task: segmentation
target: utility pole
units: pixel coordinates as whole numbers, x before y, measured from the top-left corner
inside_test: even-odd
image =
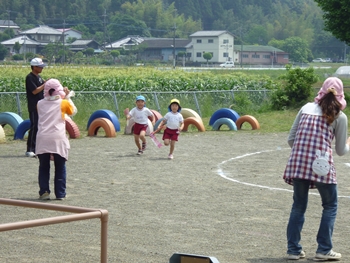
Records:
[[[65,18],[63,24],[63,29],[62,33],[63,37],[63,56],[62,61],[64,65],[65,62],[65,51],[66,53],[65,44],[65,27],[66,23],[65,22]]]
[[[240,65],[242,70],[243,66],[242,61],[243,55],[242,57],[243,53],[242,55],[243,51],[243,46],[242,31],[242,26],[240,29],[241,46],[240,59]]]
[[[24,60],[26,63],[26,39],[27,37],[25,33],[24,37],[24,41],[23,46],[24,44],[23,48]]]
[[[176,48],[175,44],[176,28],[176,14],[177,10],[175,8],[174,10],[175,13],[174,18],[174,26],[173,31],[174,29],[173,40],[173,66],[174,70],[176,66],[176,61],[175,48]]]
[[[104,11],[104,16],[103,14],[104,20],[103,24],[104,22],[104,39],[103,48],[105,51],[106,41],[106,15],[107,17],[106,12],[106,8]]]
[[[10,10],[6,10],[8,14],[8,28],[10,28],[10,13],[11,11]]]
[[[347,66],[347,62],[346,51],[346,47],[347,49],[346,43],[344,43],[344,62]]]

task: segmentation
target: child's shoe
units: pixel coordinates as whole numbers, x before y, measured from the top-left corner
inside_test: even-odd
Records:
[[[146,143],[142,143],[142,150],[143,152],[146,148]]]
[[[143,151],[142,150],[138,150],[137,155],[142,155],[143,153]]]
[[[173,157],[174,159],[173,154],[169,154],[168,157],[168,159],[173,159]]]

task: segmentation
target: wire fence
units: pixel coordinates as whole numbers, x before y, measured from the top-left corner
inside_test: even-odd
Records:
[[[241,109],[252,110],[257,110],[264,102],[269,100],[270,90],[244,90],[244,91],[230,90],[226,91],[219,91],[161,92],[125,92],[113,91],[89,92],[85,91],[79,92],[75,92],[75,97],[72,98],[78,110],[78,114],[82,114],[85,116],[89,116],[97,110],[104,109],[110,110],[114,112],[118,118],[123,117],[125,108],[133,108],[135,105],[135,100],[136,96],[142,94],[146,99],[146,107],[159,111],[163,116],[168,111],[168,107],[171,99],[175,98],[179,99],[182,107],[194,110],[202,117],[209,117],[217,110],[221,108],[231,108],[238,112]],[[27,101],[25,92],[0,92],[0,112],[14,112],[24,119],[28,119]]]

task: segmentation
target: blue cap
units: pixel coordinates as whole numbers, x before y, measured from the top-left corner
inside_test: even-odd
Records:
[[[145,102],[146,102],[146,100],[144,96],[140,95],[136,97],[136,101],[141,100]]]

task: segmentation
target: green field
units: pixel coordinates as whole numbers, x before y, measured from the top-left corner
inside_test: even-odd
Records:
[[[131,67],[127,68],[107,67],[89,67],[57,66],[44,69],[42,74],[43,78],[57,78],[66,86],[73,90],[80,91],[112,91],[165,92],[165,94],[173,92],[185,92],[180,99],[185,105],[189,105],[186,99],[190,91],[229,90],[233,88],[250,90],[271,89],[279,83],[279,77],[284,74],[286,70],[249,70],[245,69],[223,70],[203,70],[199,68],[195,71],[189,72],[178,69],[174,70],[168,69],[160,69],[148,67]],[[240,115],[245,114],[253,115],[260,123],[260,130],[252,132],[270,133],[289,131],[298,109],[292,109],[280,111],[265,110],[258,101],[251,103],[251,97],[247,98],[240,96],[234,105],[236,110]],[[2,74],[0,78],[0,91],[11,92],[24,92],[24,78],[30,71],[30,67],[8,65],[1,68]],[[74,120],[78,125],[83,136],[86,136],[86,124],[92,109],[89,105],[92,100],[95,107],[102,108],[110,108],[106,104],[106,100],[93,98],[87,103],[86,94],[75,100],[79,111]],[[315,94],[327,76],[331,76],[343,64],[335,63],[312,63],[319,80],[314,84]],[[209,120],[213,110],[210,105],[215,105],[223,98],[210,94],[200,98],[201,104],[202,118],[207,130],[210,131]],[[126,95],[120,108],[133,107],[133,96]],[[5,102],[0,100],[0,111],[9,111]],[[350,79],[343,79],[345,89],[350,91]],[[244,124],[241,132],[251,132],[250,124]],[[13,137],[13,131],[5,126],[5,131],[8,138]],[[165,95],[161,107],[166,108],[169,98]],[[126,124],[122,116],[120,120],[122,131]],[[196,129],[192,128],[188,132],[196,132]],[[24,115],[27,109],[22,106]],[[223,132],[228,128],[222,127]],[[346,108],[345,113],[350,114]],[[151,103],[148,107],[154,107]],[[326,68],[317,68],[321,66]]]

